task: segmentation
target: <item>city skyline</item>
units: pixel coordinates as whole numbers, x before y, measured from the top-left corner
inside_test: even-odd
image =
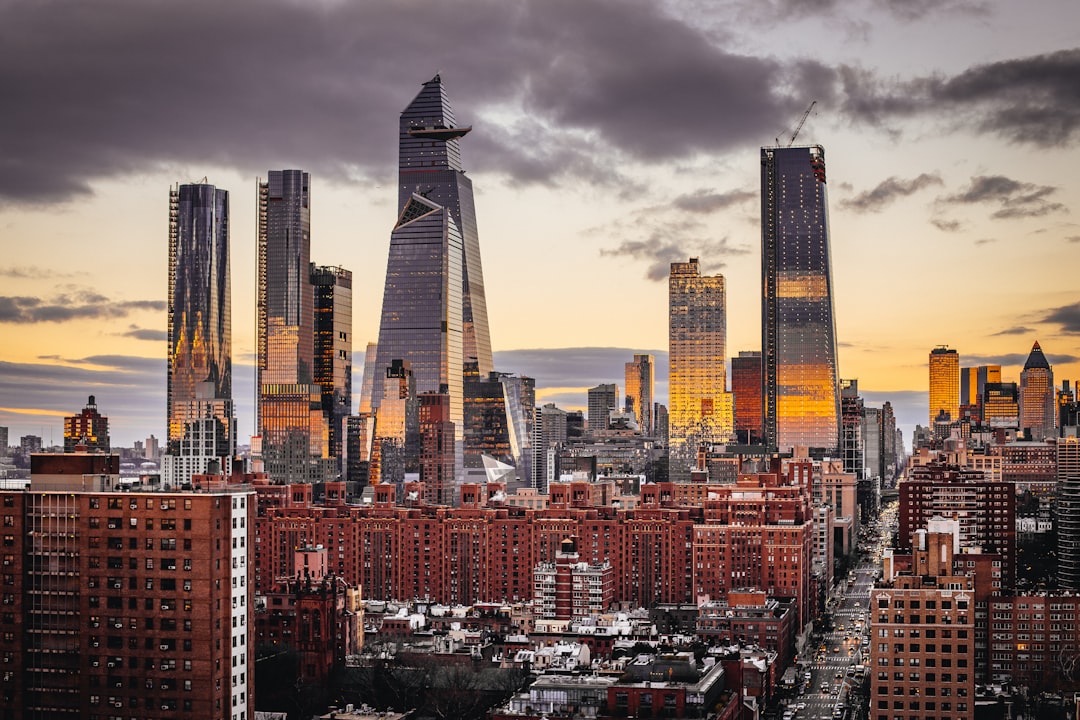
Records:
[[[537,401],[582,408],[588,387],[621,380],[626,359],[645,352],[657,357],[657,401],[666,398],[666,272],[669,262],[700,256],[706,273],[722,272],[729,282],[728,355],[760,348],[757,156],[760,146],[786,143],[811,100],[818,100],[797,140],[828,147],[839,376],[858,380],[869,405],[891,399],[906,433],[926,416],[926,355],[940,343],[958,350],[962,367],[1000,363],[1004,380],[1015,383],[1033,342],[1039,341],[1059,381],[1080,377],[1080,308],[1070,275],[1080,238],[1072,213],[1080,188],[1069,172],[1077,156],[1080,109],[1073,84],[1080,59],[1070,32],[1080,11],[1071,4],[944,3],[932,10],[868,3],[863,17],[828,2],[811,11],[729,3],[717,9],[639,3],[521,4],[519,10],[467,3],[437,12],[424,52],[399,52],[411,13],[392,4],[329,5],[317,14],[283,3],[279,13],[259,13],[260,32],[247,31],[253,8],[240,2],[223,13],[195,4],[184,12],[116,1],[53,18],[46,7],[11,5],[0,13],[14,40],[0,52],[21,75],[9,81],[14,112],[0,121],[0,128],[23,141],[5,151],[5,162],[23,170],[0,182],[0,219],[6,253],[0,302],[0,425],[60,442],[62,421],[92,392],[111,421],[114,445],[165,433],[164,187],[202,177],[231,193],[234,384],[240,443],[253,432],[255,330],[255,203],[244,190],[267,167],[304,167],[319,190],[311,221],[319,258],[354,271],[354,351],[375,338],[388,232],[394,221],[393,132],[385,120],[402,109],[417,81],[441,71],[477,133],[468,154],[483,229],[488,305],[496,332],[495,369],[537,377]],[[229,60],[270,38],[288,38],[310,72],[242,64]],[[199,33],[219,74],[176,85],[156,81],[163,67],[182,67],[190,34]],[[275,112],[284,87],[298,97],[292,113]],[[276,69],[281,73],[272,94],[252,80]],[[190,113],[209,104],[223,108],[212,124]],[[962,286],[975,303],[945,303]],[[821,30],[846,41],[821,44]],[[601,322],[573,322],[585,313]]]

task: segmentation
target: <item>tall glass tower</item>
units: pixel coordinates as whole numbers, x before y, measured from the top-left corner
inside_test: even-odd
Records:
[[[1020,430],[1030,430],[1032,440],[1039,441],[1054,435],[1057,424],[1057,409],[1053,371],[1038,342],[1036,340],[1020,375],[1019,400]]]
[[[449,421],[455,423],[456,471],[460,479],[462,469],[464,372],[467,364],[480,378],[487,377],[493,366],[481,262],[471,182],[461,165],[459,142],[471,127],[458,127],[439,75],[428,82],[400,116],[398,219],[392,231],[370,402],[377,415],[377,435],[404,439],[405,417],[398,417],[386,407],[384,389],[397,394],[396,383],[386,384],[386,371],[396,359],[410,362],[417,393],[438,392],[449,394]]]
[[[687,479],[696,462],[698,451],[703,445],[729,441],[733,432],[733,404],[731,394],[726,391],[726,283],[723,275],[701,276],[698,258],[690,258],[688,262],[671,263],[669,281],[669,412],[668,424],[669,480],[676,481]]]
[[[213,426],[214,446],[186,466],[197,472],[205,471],[208,460],[228,458],[235,454],[236,432],[231,383],[231,299],[229,245],[229,193],[208,184],[184,184],[170,190],[167,385],[168,453],[177,457],[181,452],[181,442],[201,424]]]
[[[256,428],[262,439],[262,458],[272,479],[284,482],[316,482],[325,478],[329,428],[322,411],[322,388],[314,377],[314,292],[311,280],[310,251],[310,175],[300,170],[269,171],[267,181],[258,183],[258,271],[257,305]]]
[[[821,146],[803,147],[766,147],[761,149],[762,255],[762,346],[764,377],[763,408],[766,444],[783,452],[797,446],[835,452],[839,444],[839,416],[838,379],[824,150]]]
[[[960,362],[958,352],[945,346],[940,346],[932,349],[928,357],[929,426],[934,428],[935,420],[942,411],[946,412],[951,422],[959,421],[960,381]]]
[[[633,412],[640,429],[644,435],[651,435],[653,431],[652,412],[654,389],[654,357],[650,354],[634,354],[632,362],[625,363],[625,409]]]

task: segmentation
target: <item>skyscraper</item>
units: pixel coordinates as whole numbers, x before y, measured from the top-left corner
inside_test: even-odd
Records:
[[[950,349],[946,346],[937,346],[930,353],[928,362],[929,372],[929,423],[932,428],[935,420],[943,410],[953,422],[959,419],[959,356],[955,349]]]
[[[231,382],[231,303],[228,192],[207,184],[176,185],[170,192],[167,387],[168,453],[176,455],[190,424],[210,417],[217,421],[225,446],[211,450],[220,459],[235,455],[236,435]]]
[[[339,460],[342,454],[344,418],[352,413],[352,272],[339,267],[312,266],[311,281],[314,288],[314,379],[322,389],[322,410],[329,427],[329,454]]]
[[[668,418],[669,480],[676,481],[688,478],[700,446],[729,441],[733,431],[733,411],[731,394],[726,391],[726,285],[724,275],[702,276],[698,259],[690,257],[689,262],[671,263],[669,281],[669,413]]]
[[[737,442],[758,445],[762,440],[763,427],[762,408],[762,391],[763,387],[762,360],[760,351],[740,351],[738,356],[731,359],[732,390],[734,405],[734,424]]]
[[[1070,434],[1057,440],[1056,447],[1057,473],[1057,501],[1055,521],[1058,532],[1057,554],[1058,566],[1058,587],[1063,590],[1080,591],[1080,439],[1074,431]]]
[[[385,370],[395,360],[410,361],[417,393],[438,392],[449,394],[449,421],[455,423],[456,475],[461,478],[463,439],[463,365],[472,359],[479,377],[486,377],[493,369],[482,269],[471,181],[464,173],[460,157],[460,139],[472,128],[458,127],[439,75],[428,82],[400,116],[398,217],[391,237],[370,404],[377,414],[377,434],[398,434],[403,418],[392,418],[379,411],[383,405]]]
[[[258,182],[258,278],[257,301],[256,430],[262,437],[262,454],[266,470],[274,480],[290,482],[317,482],[325,477],[329,429],[322,412],[322,388],[314,378],[314,297],[310,265],[310,175],[300,170],[275,170],[269,172],[267,180]]]
[[[652,410],[654,391],[654,360],[652,354],[635,354],[633,361],[625,364],[625,409],[632,412],[641,432],[645,435],[653,435]]]
[[[587,396],[588,404],[587,424],[590,431],[607,430],[611,411],[619,409],[619,393],[617,384],[601,384],[588,390]]]
[[[1019,399],[1020,431],[1030,430],[1032,439],[1041,440],[1054,435],[1056,427],[1056,403],[1053,371],[1036,340],[1020,375]]]
[[[763,406],[766,444],[783,452],[797,446],[835,451],[839,443],[839,416],[838,379],[824,151],[822,146],[802,147],[766,147],[761,149],[762,251],[762,348],[764,375]]]

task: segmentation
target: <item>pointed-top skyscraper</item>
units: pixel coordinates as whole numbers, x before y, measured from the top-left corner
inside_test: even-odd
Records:
[[[837,361],[824,150],[820,145],[805,147],[766,147],[761,149],[762,227],[762,348],[764,379],[763,408],[767,444],[784,452],[798,446],[834,452],[839,446],[839,409]]]
[[[473,361],[480,377],[486,377],[493,369],[482,269],[471,182],[461,165],[459,141],[472,128],[458,127],[439,75],[428,82],[400,116],[398,218],[391,235],[371,402],[377,416],[377,435],[404,440],[404,418],[394,417],[382,408],[387,368],[396,360],[409,361],[417,393],[438,392],[449,394],[449,421],[455,423],[458,477],[462,468],[463,414],[463,378],[465,365]]]
[[[1020,431],[1029,430],[1033,440],[1040,441],[1053,435],[1056,428],[1056,406],[1055,389],[1052,369],[1037,340],[1031,350],[1020,376],[1019,399]]]

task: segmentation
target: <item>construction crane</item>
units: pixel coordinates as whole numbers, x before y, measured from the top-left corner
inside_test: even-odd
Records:
[[[787,147],[791,147],[795,141],[805,122],[816,104],[816,100],[813,100],[802,116],[795,129],[790,139],[787,144]]]

